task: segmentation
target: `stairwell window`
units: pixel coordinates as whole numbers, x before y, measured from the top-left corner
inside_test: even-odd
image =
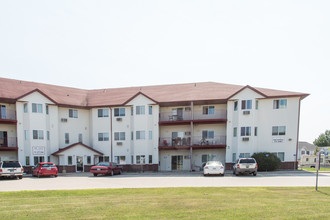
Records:
[[[238,101],[235,101],[234,104],[234,111],[237,111],[238,109]]]
[[[136,140],[145,140],[145,131],[136,131]]]
[[[69,144],[70,142],[69,137],[69,133],[65,133],[65,144]]]
[[[115,131],[114,136],[115,141],[120,141],[120,140],[124,141],[125,139],[125,132],[116,132]]]
[[[272,135],[275,136],[281,136],[286,134],[286,126],[273,126],[272,129]]]
[[[43,130],[33,130],[33,139],[36,140],[43,140],[44,139],[44,135]]]
[[[109,141],[109,133],[105,132],[106,133],[98,133],[98,141]]]
[[[28,103],[24,103],[23,107],[24,113],[28,113]]]
[[[105,117],[109,117],[109,109],[98,109],[98,117],[100,118]]]
[[[145,115],[145,106],[136,106],[136,115]]]

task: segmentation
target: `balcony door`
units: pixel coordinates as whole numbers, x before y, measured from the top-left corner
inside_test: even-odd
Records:
[[[7,147],[8,145],[7,132],[5,131],[0,131],[0,147]]]
[[[183,156],[181,155],[174,155],[176,156],[172,156],[172,162],[171,160],[172,165],[171,163],[172,167],[171,165],[172,168],[172,171],[181,170],[183,169]]]
[[[0,119],[7,119],[7,117],[6,106],[2,105],[0,105]]]

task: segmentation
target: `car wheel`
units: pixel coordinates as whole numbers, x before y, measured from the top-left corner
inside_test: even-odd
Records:
[[[92,174],[94,175],[95,178],[97,175],[97,173]]]
[[[256,176],[257,174],[257,172],[255,172],[254,171],[253,176]]]
[[[59,176],[58,175],[54,175],[55,178]]]
[[[113,170],[111,170],[110,175],[111,176],[115,175],[114,174]]]
[[[235,169],[235,175],[238,176],[239,176],[239,174]]]
[[[19,179],[22,179],[24,177],[22,176],[18,176]]]
[[[224,172],[223,174],[220,175],[223,176],[224,176]]]

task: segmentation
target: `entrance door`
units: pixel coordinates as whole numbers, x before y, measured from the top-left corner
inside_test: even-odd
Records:
[[[178,155],[176,156],[172,156],[172,170],[182,170],[183,168],[183,157],[182,155]]]
[[[77,156],[76,159],[76,168],[77,172],[83,172],[84,171],[83,166],[83,157],[79,156]]]

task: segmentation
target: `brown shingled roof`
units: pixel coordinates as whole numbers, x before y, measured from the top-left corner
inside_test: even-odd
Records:
[[[169,103],[195,101],[206,101],[227,100],[236,93],[245,88],[250,88],[262,94],[267,98],[272,97],[286,97],[295,96],[304,98],[309,94],[260,88],[256,88],[248,86],[245,86],[218,83],[212,82],[192,83],[167,85],[149,86],[105,89],[86,90],[60,86],[24,81],[2,78],[0,78],[0,100],[10,100],[14,102],[20,97],[30,93],[31,91],[38,90],[57,104],[61,106],[91,107],[104,106],[118,106],[123,105],[134,96],[140,93],[161,104],[164,103]]]

